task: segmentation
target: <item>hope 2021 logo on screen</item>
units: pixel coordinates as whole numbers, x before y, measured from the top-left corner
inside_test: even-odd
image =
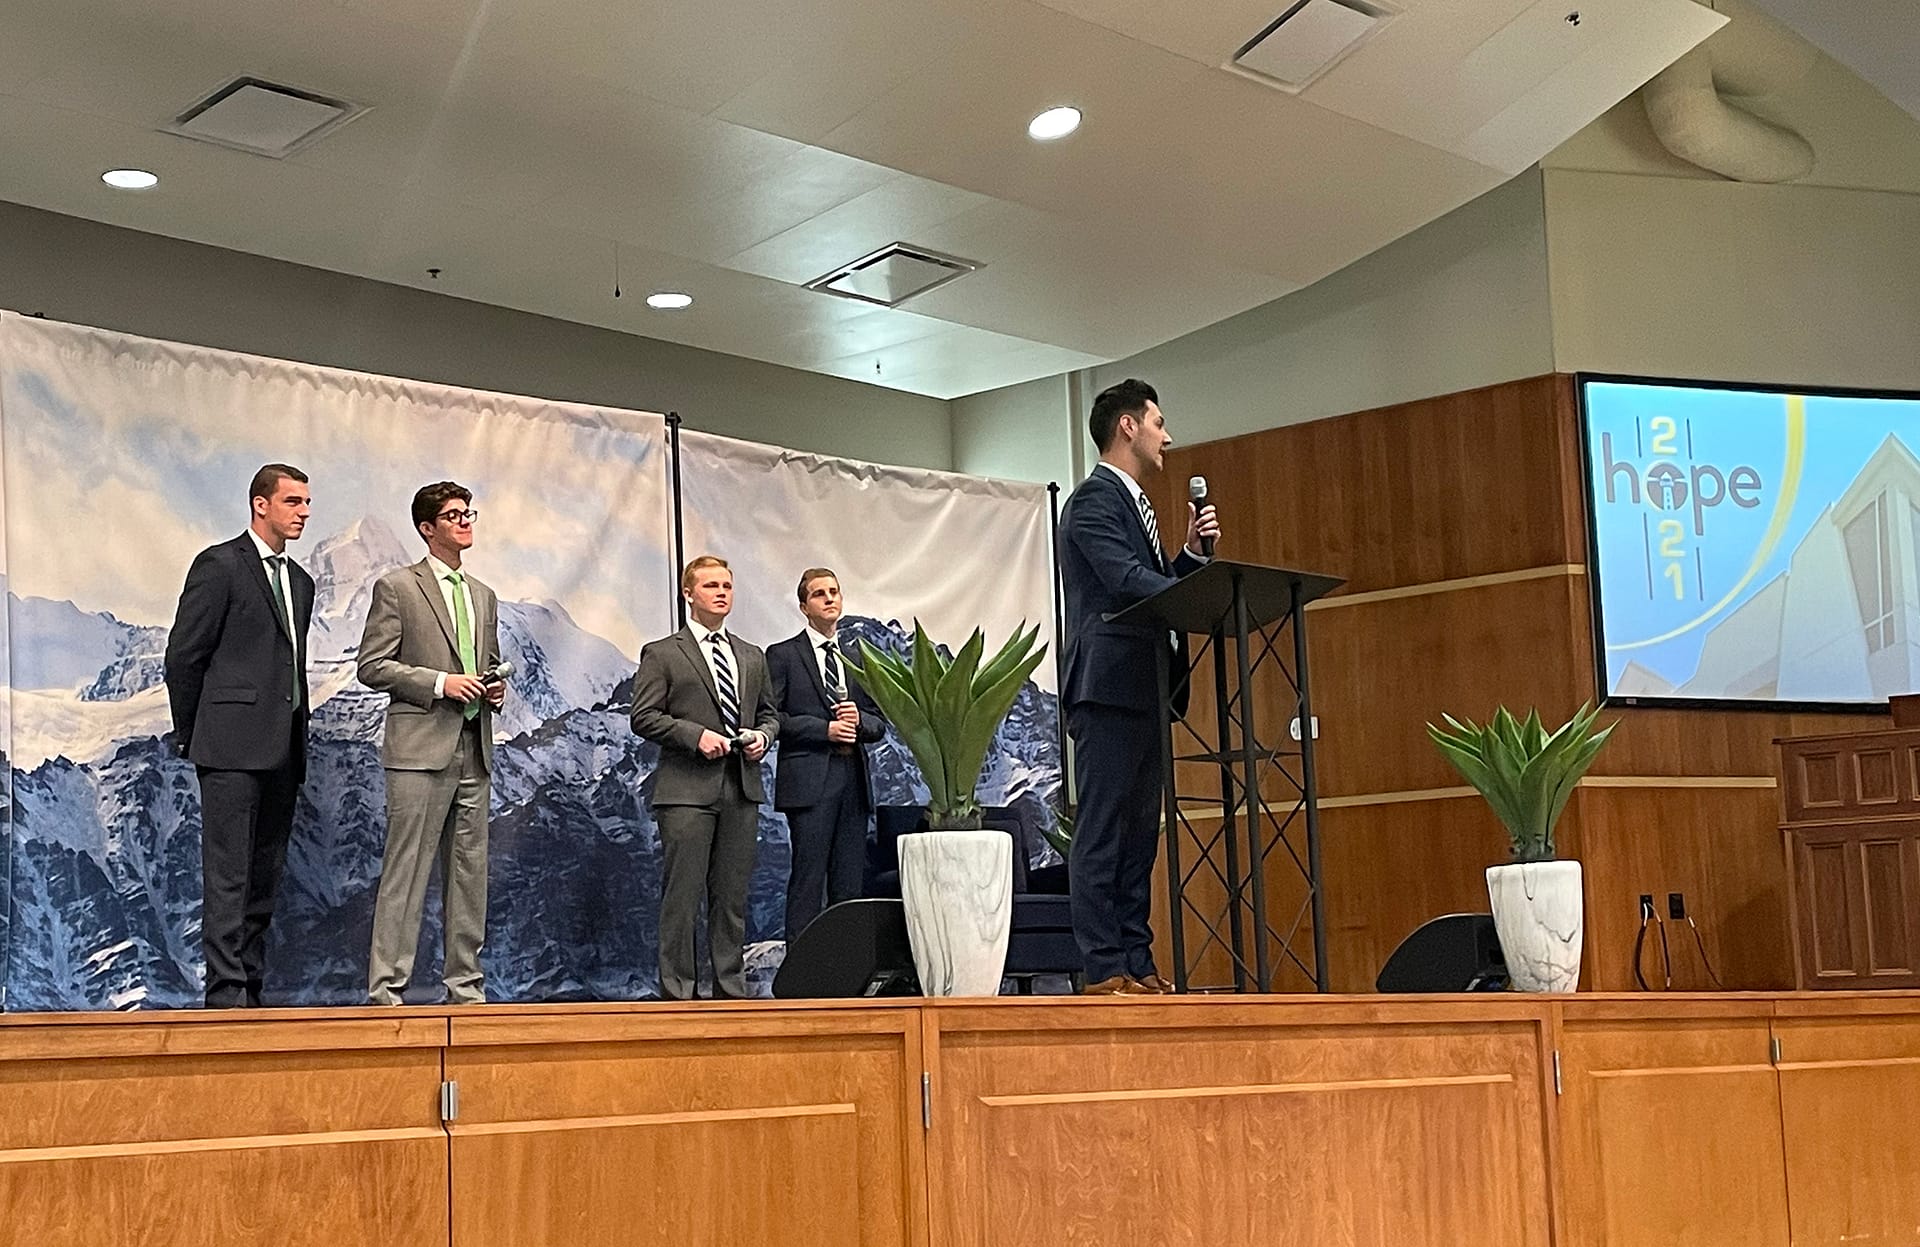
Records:
[[[1802,400],[1781,394],[1594,380],[1584,390],[1596,564],[1590,570],[1600,596],[1608,691],[1618,692],[1631,664],[1662,685],[1676,689],[1694,673],[1707,629],[1770,578],[1797,496],[1805,436]]]

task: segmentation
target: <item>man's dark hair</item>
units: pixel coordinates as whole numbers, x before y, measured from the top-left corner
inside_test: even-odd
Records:
[[[309,477],[298,468],[284,463],[269,463],[259,468],[252,478],[250,485],[249,501],[255,498],[271,500],[275,496],[279,482],[283,479],[291,479],[301,483],[309,483]]]
[[[1120,418],[1124,415],[1142,416],[1149,403],[1158,404],[1158,396],[1153,386],[1143,381],[1129,378],[1101,392],[1094,400],[1088,422],[1089,434],[1102,454],[1111,446]]]
[[[419,525],[434,523],[447,501],[457,498],[470,506],[473,497],[469,490],[453,481],[442,481],[422,487],[415,493],[411,506],[411,514],[417,532]]]

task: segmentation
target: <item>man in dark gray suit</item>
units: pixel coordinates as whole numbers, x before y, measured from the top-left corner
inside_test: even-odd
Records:
[[[484,1003],[485,997],[479,955],[484,939],[487,904],[487,824],[492,754],[492,712],[504,704],[505,682],[491,677],[500,662],[497,597],[491,589],[462,570],[462,556],[474,543],[472,493],[454,482],[444,480],[416,492],[411,516],[429,551],[420,563],[388,572],[376,581],[358,657],[358,674],[366,686],[390,694],[383,745],[388,801],[388,829],[375,907],[369,970],[369,1000],[375,1004],[400,1004],[411,977],[429,879],[436,857],[443,863],[444,977],[449,1003]]]
[[[202,551],[190,565],[163,660],[176,748],[196,766],[202,796],[203,938],[207,1008],[260,1006],[265,943],[305,769],[309,705],[305,671],[306,637],[315,595],[314,579],[286,554],[286,543],[300,538],[309,513],[308,477],[295,467],[279,463],[262,466],[251,481],[249,531]]]
[[[747,894],[755,857],[759,806],[767,799],[759,765],[780,727],[763,652],[723,629],[733,601],[732,574],[725,560],[703,555],[688,563],[681,581],[691,620],[676,633],[643,647],[635,680],[631,721],[635,733],[661,746],[652,804],[660,830],[664,859],[659,938],[662,999],[687,1000],[696,995],[695,926],[699,901],[706,896],[715,997],[744,998],[743,951]]]

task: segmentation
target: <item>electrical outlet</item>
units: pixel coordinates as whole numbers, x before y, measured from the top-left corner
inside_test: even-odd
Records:
[[[1683,893],[1675,891],[1668,894],[1668,903],[1669,917],[1676,921],[1686,919],[1687,915]]]
[[[1290,721],[1289,732],[1293,741],[1298,742],[1302,740],[1300,720],[1297,716]],[[1317,715],[1310,716],[1309,721],[1312,738],[1317,741],[1320,735]]]
[[[1642,922],[1651,919],[1654,913],[1654,900],[1652,894],[1641,894],[1639,898],[1640,911]]]

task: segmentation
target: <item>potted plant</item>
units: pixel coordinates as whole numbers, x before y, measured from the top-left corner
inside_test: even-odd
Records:
[[[992,739],[1047,649],[1036,643],[1039,628],[1019,629],[997,653],[983,662],[985,637],[978,628],[949,660],[917,621],[911,659],[905,662],[861,640],[846,669],[885,714],[915,759],[929,791],[928,832],[902,836],[898,844],[901,893],[922,992],[933,996],[997,995],[1003,973],[1011,918],[1013,839],[1001,831],[984,830],[976,790]]]
[[[1483,796],[1509,833],[1512,862],[1486,869],[1493,916],[1513,987],[1527,991],[1572,992],[1578,984],[1584,929],[1583,877],[1579,862],[1555,860],[1554,827],[1571,794],[1618,723],[1594,732],[1598,709],[1586,704],[1569,722],[1548,733],[1534,709],[1523,722],[1502,706],[1485,726],[1444,716],[1446,729],[1427,724],[1430,737],[1450,763]]]

